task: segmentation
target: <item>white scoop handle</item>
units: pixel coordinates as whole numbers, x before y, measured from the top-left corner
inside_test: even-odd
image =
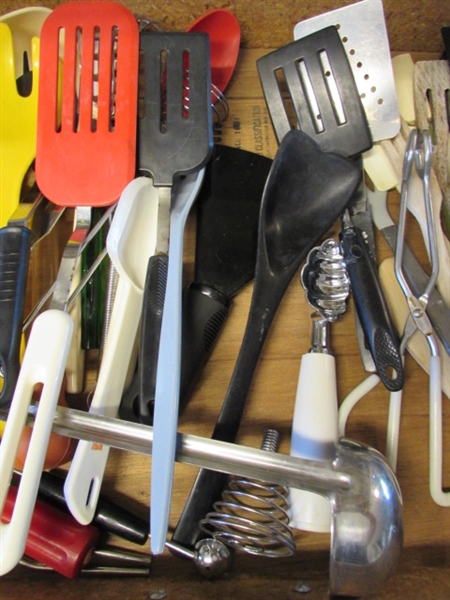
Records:
[[[89,412],[115,418],[118,411],[139,322],[142,305],[142,291],[136,289],[130,281],[120,277],[118,284],[106,343],[104,349],[99,375]],[[66,478],[64,488],[65,499],[71,513],[81,524],[89,524],[94,517],[110,447],[80,439]]]
[[[36,384],[43,384],[27,454],[13,512],[9,523],[0,523],[0,575],[4,575],[16,566],[23,555],[37,495],[55,412],[62,384],[74,326],[71,317],[65,312],[58,310],[49,310],[36,317],[26,349],[0,447],[0,513],[3,511],[19,445],[33,393]]]
[[[328,460],[334,455],[336,445],[338,441],[338,410],[335,359],[332,355],[317,352],[313,352],[302,356],[293,419],[290,454],[292,456],[315,460]],[[328,499],[308,491],[290,488],[290,525],[298,529],[321,532],[329,532],[331,527],[331,505]]]
[[[119,201],[107,238],[107,247],[113,263],[119,274],[119,279],[98,378],[89,412],[111,417],[117,416],[137,333],[142,308],[145,268],[138,269],[140,264],[144,268],[154,249],[156,237],[157,192],[148,178],[142,177],[134,180],[126,187]],[[83,441],[79,442],[65,481],[64,491],[66,502],[72,515],[82,524],[89,524],[94,518],[109,452],[109,446]]]

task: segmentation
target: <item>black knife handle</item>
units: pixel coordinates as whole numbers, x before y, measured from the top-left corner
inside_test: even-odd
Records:
[[[207,286],[195,283],[190,283],[183,292],[182,315],[182,348],[181,371],[181,383],[180,396],[182,402],[186,400],[189,391],[208,359],[229,313],[229,301],[223,294]]]
[[[367,245],[360,230],[356,227],[346,226],[341,233],[341,244],[345,263],[350,279],[352,292],[356,309],[371,353],[380,379],[388,390],[395,391],[402,389],[404,382],[404,372],[398,337],[395,331],[374,263],[371,258]]]
[[[20,351],[26,292],[31,242],[31,231],[24,227],[7,226],[0,230],[0,364],[3,377],[3,386],[0,392],[0,407],[9,406],[12,400],[20,368]]]
[[[145,544],[149,535],[149,523],[145,520],[118,505],[102,494],[100,495],[95,514],[92,522],[101,529],[107,532],[118,536],[128,541],[141,545]],[[39,495],[47,500],[56,506],[68,511],[64,495],[64,478],[56,474],[43,471],[39,487]]]
[[[168,255],[156,255],[150,257],[147,270],[143,302],[141,329],[139,363],[140,378],[139,399],[139,414],[140,422],[149,425],[153,424],[153,414],[155,397],[157,368],[163,312],[167,281],[168,265]]]

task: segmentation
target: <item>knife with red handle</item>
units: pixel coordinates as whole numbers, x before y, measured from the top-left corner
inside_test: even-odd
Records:
[[[72,517],[37,498],[25,547],[25,555],[50,567],[57,572],[69,578],[76,577],[90,557],[100,533],[96,527],[81,525]],[[2,515],[2,522],[9,523],[14,509],[18,488],[11,484],[9,489]]]

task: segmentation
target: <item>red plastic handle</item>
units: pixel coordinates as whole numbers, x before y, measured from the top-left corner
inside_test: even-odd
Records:
[[[74,518],[37,498],[26,544],[25,555],[46,565],[66,577],[73,578],[77,576],[89,558],[89,554],[99,537],[99,530],[91,525],[85,526],[79,524]],[[2,521],[8,523],[11,518],[17,494],[17,487],[11,485],[8,494],[2,516]]]

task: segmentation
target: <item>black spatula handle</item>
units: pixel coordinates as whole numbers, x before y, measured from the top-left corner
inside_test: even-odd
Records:
[[[31,231],[24,227],[11,227],[0,228],[0,363],[3,376],[3,386],[0,392],[0,407],[6,407],[11,403],[20,368],[20,347],[23,321],[31,241]]]
[[[225,296],[210,287],[195,283],[191,283],[183,292],[182,316],[182,350],[181,373],[181,386],[180,395],[182,400],[186,399],[189,389],[195,381],[200,371],[207,362],[219,334],[229,313],[229,302]]]
[[[375,266],[361,232],[358,227],[344,227],[341,233],[341,243],[346,267],[350,278],[352,291],[356,309],[373,359],[379,376],[386,388],[391,391],[397,391],[403,388],[404,380],[404,373],[399,344]]]
[[[157,366],[163,311],[167,281],[168,255],[157,255],[150,257],[147,270],[143,303],[139,361],[140,379],[139,402],[139,415],[141,423],[152,424],[155,395]]]
[[[180,395],[181,405],[187,401],[191,387],[209,358],[217,338],[229,313],[229,302],[222,294],[206,286],[192,283],[184,289],[182,303],[182,345]],[[120,418],[133,422],[140,422],[140,395],[141,379],[140,364],[137,369],[130,386],[122,397],[119,412]],[[148,390],[148,398],[154,399],[156,380],[157,361],[148,354],[144,359],[146,380],[144,384]],[[159,338],[152,341],[152,355],[158,352]],[[146,417],[152,425],[152,411],[146,411]],[[151,342],[148,340],[148,353]]]

